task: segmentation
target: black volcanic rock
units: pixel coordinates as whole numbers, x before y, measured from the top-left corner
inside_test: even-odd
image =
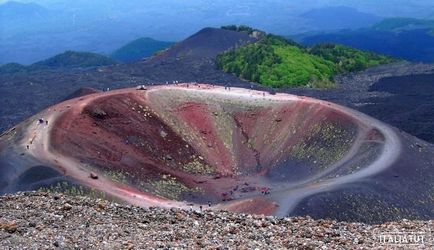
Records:
[[[401,150],[407,153],[401,154],[395,165],[372,178],[353,183],[344,189],[338,189],[316,194],[303,200],[296,208],[293,215],[298,216],[309,215],[315,218],[331,218],[341,221],[362,221],[366,223],[376,223],[390,221],[398,221],[404,219],[428,220],[432,219],[434,208],[432,198],[432,182],[434,176],[432,156],[434,155],[434,146],[405,133],[400,133],[402,146]]]
[[[193,59],[214,58],[219,54],[227,50],[236,46],[241,46],[256,41],[256,39],[244,33],[228,30],[213,28],[205,28],[183,41],[177,44],[164,53],[149,60],[149,63],[165,62],[177,60]]]
[[[360,108],[361,111],[368,113],[380,118],[384,121],[400,128],[420,138],[430,142],[434,142],[434,74],[425,74],[421,75],[413,75],[398,77],[390,77],[382,79],[370,87],[369,91],[374,92],[386,92],[392,94],[383,98],[370,98],[367,103],[370,103]]]
[[[288,91],[295,94],[309,96],[334,102],[353,108],[374,117],[413,135],[432,143],[434,142],[434,122],[432,112],[434,109],[434,103],[432,99],[434,82],[434,65],[424,64],[412,64],[406,63],[402,64],[387,65],[369,69],[364,72],[337,77],[338,88],[330,90],[319,90],[303,88],[295,89],[289,89]]]

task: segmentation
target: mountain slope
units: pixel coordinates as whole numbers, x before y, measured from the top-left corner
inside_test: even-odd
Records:
[[[176,44],[169,50],[149,60],[153,63],[165,61],[167,62],[172,61],[199,59],[214,58],[219,54],[231,48],[244,45],[248,43],[256,41],[257,39],[245,33],[228,30],[213,28],[205,28],[181,42]]]
[[[391,31],[413,30],[418,29],[434,29],[434,20],[419,19],[413,18],[388,18],[374,25],[372,28],[376,30]]]
[[[76,68],[82,68],[100,66],[104,66],[116,64],[116,61],[110,58],[95,53],[85,52],[67,51],[63,53],[38,62],[28,66],[23,65],[16,63],[10,63],[0,66],[0,74],[6,74],[25,73],[33,71],[40,71],[46,69]]]
[[[97,54],[88,52],[84,52],[66,51],[66,52],[36,63],[31,66],[36,67],[47,67],[52,68],[75,67],[83,67],[102,66],[115,64],[115,61],[109,58],[102,55]]]
[[[348,7],[340,6],[334,7],[328,7],[310,10],[300,16],[308,20],[310,25],[316,30],[328,30],[351,29],[356,29],[364,27],[369,27],[374,24],[382,20],[382,18],[371,14],[360,12],[356,9]]]
[[[15,73],[19,72],[23,72],[27,71],[29,67],[16,63],[7,63],[9,64],[1,65],[0,68],[0,74]]]
[[[14,22],[26,20],[30,20],[34,21],[36,19],[43,19],[45,15],[49,14],[49,10],[37,4],[33,3],[24,3],[12,1],[9,1],[0,5],[0,18],[2,22],[9,21],[14,21]]]
[[[175,43],[169,42],[158,41],[150,38],[140,38],[129,43],[118,49],[112,53],[111,58],[119,61],[126,62],[137,61],[150,56],[159,51],[167,48],[173,45]]]
[[[399,32],[368,29],[361,29],[363,30],[351,31],[343,31],[334,33],[313,35],[303,38],[301,43],[308,46],[320,43],[336,43],[345,45],[359,49],[366,50],[400,58],[411,61],[418,62],[434,62],[434,37],[431,33],[432,31],[423,29],[409,30],[403,30]]]

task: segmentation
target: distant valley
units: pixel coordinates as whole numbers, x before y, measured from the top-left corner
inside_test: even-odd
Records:
[[[114,51],[111,55],[107,56],[101,55],[96,53],[75,51],[67,51],[44,60],[39,61],[28,66],[16,63],[10,63],[0,66],[0,73],[11,73],[26,72],[51,69],[74,68],[86,68],[100,66],[105,66],[142,60],[166,49],[175,43],[157,41],[150,38],[140,38],[129,43]]]
[[[331,31],[346,29],[354,29],[369,27],[384,18],[377,13],[372,14],[364,10],[363,4],[358,8],[322,5],[309,2],[300,7],[282,0],[272,1],[274,8],[268,8],[269,2],[248,1],[235,4],[231,1],[224,0],[209,4],[205,1],[197,1],[179,2],[171,0],[163,0],[155,2],[131,1],[126,2],[106,1],[72,1],[63,3],[42,0],[33,2],[27,1],[8,1],[0,5],[0,64],[17,63],[28,65],[66,51],[85,51],[107,55],[131,41],[144,37],[149,37],[159,41],[165,41],[174,42],[182,40],[203,27],[218,27],[229,24],[243,24],[255,27],[279,35],[288,35],[306,32]]]
[[[342,44],[356,48],[384,54],[411,61],[418,62],[434,62],[434,20],[423,20],[408,18],[394,18],[384,20],[371,27],[357,30],[345,30],[329,33],[324,33],[309,35],[308,33],[295,39],[306,45],[311,45],[321,43],[335,43]]]

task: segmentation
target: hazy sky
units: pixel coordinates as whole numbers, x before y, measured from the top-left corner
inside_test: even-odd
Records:
[[[9,9],[0,16],[0,64],[4,62],[17,61],[21,63],[29,63],[70,49],[103,53],[107,53],[132,40],[141,37],[149,37],[160,40],[169,41],[179,41],[191,35],[205,27],[217,27],[230,24],[245,24],[268,32],[286,36],[296,34],[315,31],[321,31],[325,29],[304,18],[302,14],[312,9],[333,6],[347,6],[352,7],[361,12],[382,17],[401,17],[434,18],[434,0],[248,0],[93,0],[15,0],[19,2],[36,3],[47,9],[39,8],[35,11],[29,10],[13,13]],[[331,18],[325,17],[331,23],[349,19],[354,17],[346,12],[336,15]],[[345,21],[344,29],[351,29],[355,27],[350,22]],[[323,10],[323,13],[329,14],[329,10]],[[341,18],[347,13],[347,19]],[[0,0],[4,4],[7,0]]]
[[[326,6],[333,6],[340,5],[356,7],[360,10],[367,11],[383,16],[410,15],[417,15],[419,11],[422,16],[427,12],[432,13],[434,12],[434,0],[302,0],[265,0],[272,8],[273,3],[277,6],[284,4],[300,10],[311,8]],[[191,6],[208,6],[223,4],[223,5],[230,4],[238,5],[242,4],[251,5],[264,2],[264,0],[241,0],[236,1],[230,0],[150,0],[63,0],[15,0],[21,2],[34,2],[48,7],[71,6],[76,7],[90,5],[104,5],[109,6],[139,4],[144,6],[149,5],[157,5],[161,2],[161,8],[165,7],[169,4]],[[7,0],[0,0],[0,4],[9,1]]]

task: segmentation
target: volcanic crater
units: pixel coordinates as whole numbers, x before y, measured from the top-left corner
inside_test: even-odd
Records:
[[[285,216],[305,197],[330,190],[338,189],[345,185],[379,173],[396,161],[400,151],[400,142],[394,130],[378,121],[360,113],[328,102],[285,94],[275,94],[238,88],[220,87],[204,84],[184,84],[160,86],[139,89],[125,89],[88,95],[70,100],[51,107],[32,119],[5,133],[1,140],[18,140],[22,151],[39,164],[32,163],[9,175],[3,174],[4,187],[11,189],[15,180],[34,167],[48,166],[81,185],[91,188],[133,204],[144,206],[206,207],[242,212]],[[46,122],[37,122],[39,117]]]

